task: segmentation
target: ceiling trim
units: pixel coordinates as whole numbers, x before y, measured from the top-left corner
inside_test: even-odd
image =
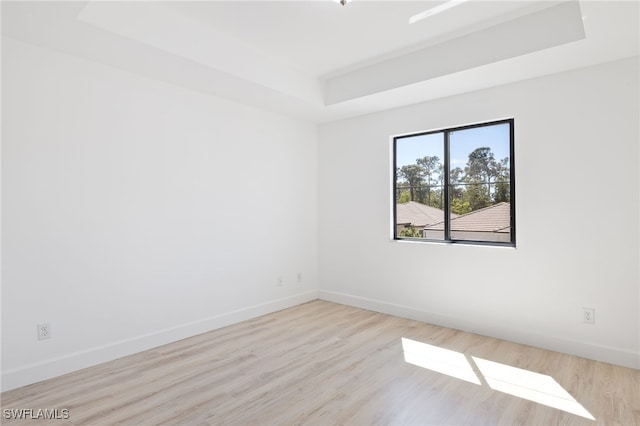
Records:
[[[586,38],[580,7],[577,1],[571,1],[539,11],[420,50],[325,79],[325,105],[332,105],[381,92],[459,72],[550,48]]]
[[[318,78],[306,74],[294,64],[282,58],[273,56],[226,33],[175,13],[161,2],[119,2],[89,1],[76,18],[80,21],[206,66],[219,71],[290,96],[320,105],[322,101],[322,88]]]

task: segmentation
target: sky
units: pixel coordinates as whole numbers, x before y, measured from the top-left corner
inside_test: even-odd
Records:
[[[451,168],[459,167],[464,169],[470,152],[479,147],[490,147],[497,161],[509,156],[509,123],[502,123],[497,125],[478,127],[456,131],[450,134],[450,146]],[[416,164],[416,159],[426,156],[438,156],[444,164],[444,132],[430,134],[397,139],[396,154],[397,167],[402,167],[403,165]]]

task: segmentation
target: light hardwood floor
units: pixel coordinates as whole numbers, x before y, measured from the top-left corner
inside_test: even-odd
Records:
[[[315,301],[46,381],[3,393],[1,408],[69,409],[70,419],[49,422],[58,425],[166,424],[293,425],[298,424],[321,425],[472,425],[640,425],[640,371],[463,332],[323,301]],[[6,425],[43,424],[47,421],[3,420]]]

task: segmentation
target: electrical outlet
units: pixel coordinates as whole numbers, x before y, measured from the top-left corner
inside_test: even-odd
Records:
[[[278,286],[283,286],[284,282],[284,279],[282,275],[281,275],[279,276],[278,277]]]
[[[584,323],[593,324],[595,323],[595,312],[594,308],[583,308],[583,321]]]
[[[302,283],[302,273],[300,272],[298,272],[297,277],[297,281],[298,283]]]
[[[38,340],[42,340],[51,338],[51,324],[49,323],[41,323],[37,325],[37,336]]]

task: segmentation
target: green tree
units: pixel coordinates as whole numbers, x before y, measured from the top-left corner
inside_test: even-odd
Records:
[[[481,147],[476,149],[469,154],[467,164],[464,171],[465,173],[463,180],[465,184],[464,188],[463,201],[468,202],[470,208],[473,211],[486,207],[492,204],[491,193],[491,181],[496,179],[498,165],[495,160],[494,155],[489,147]]]
[[[441,209],[444,209],[444,191],[440,188],[436,188],[438,189],[432,189],[431,192],[431,200],[429,204],[430,206]]]
[[[462,199],[463,203],[467,203],[472,212],[473,211],[487,207],[491,205],[492,203],[488,188],[482,183],[472,183],[465,186],[465,188]]]
[[[418,189],[422,184],[424,179],[422,173],[422,168],[417,165],[405,165],[400,168],[397,175],[401,177],[409,184],[410,201],[417,200],[416,194]]]
[[[462,214],[471,211],[466,209],[462,205],[462,200],[464,192],[464,187],[458,184],[463,183],[464,175],[464,171],[460,167],[456,167],[450,171],[449,176],[450,185],[449,188],[449,197],[452,211],[457,214]]]
[[[422,233],[421,230],[415,228],[414,224],[410,224],[409,227],[402,228],[399,232],[399,236],[404,237],[411,237],[418,238],[422,237]]]
[[[465,170],[465,174],[468,181],[478,183],[485,182],[487,185],[488,192],[490,192],[492,178],[495,178],[497,173],[497,164],[495,160],[494,155],[489,147],[480,147],[471,152],[468,157],[468,161]]]
[[[496,180],[495,189],[493,197],[495,203],[506,202],[510,202],[510,169],[509,158],[507,157],[501,160],[496,165]]]
[[[412,200],[410,198],[410,193],[408,189],[401,189],[397,191],[397,202],[400,203],[406,203]]]
[[[471,212],[472,210],[470,205],[468,201],[465,201],[461,198],[456,198],[451,200],[450,204],[450,208],[452,212],[459,215]]]
[[[426,195],[420,200],[425,204],[432,206],[432,197],[431,199],[432,192],[431,187],[439,184],[442,174],[443,167],[438,156],[426,156],[416,160],[417,164],[422,168],[422,174],[426,184]]]

